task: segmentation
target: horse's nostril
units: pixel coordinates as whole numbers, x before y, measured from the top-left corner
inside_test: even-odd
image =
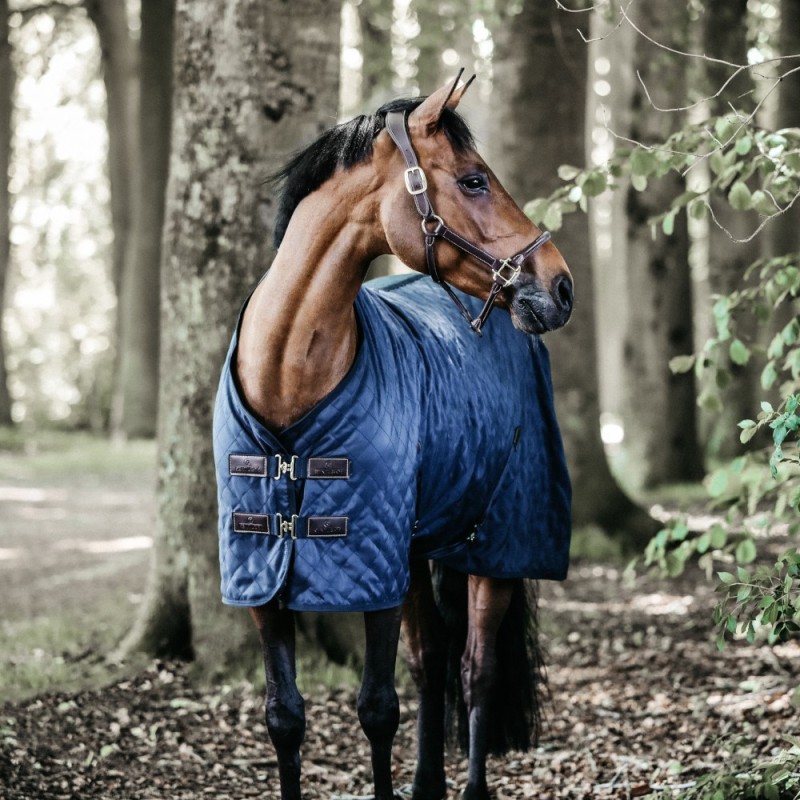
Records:
[[[570,310],[573,303],[573,289],[571,280],[566,276],[560,276],[556,281],[554,289],[554,294],[558,304],[563,310]]]

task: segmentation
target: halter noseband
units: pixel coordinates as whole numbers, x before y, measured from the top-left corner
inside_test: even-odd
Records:
[[[443,287],[471,327],[478,335],[482,335],[482,328],[491,313],[498,294],[504,289],[516,283],[521,272],[521,266],[525,259],[550,239],[550,232],[544,232],[526,247],[506,260],[497,258],[462,237],[446,225],[434,211],[427,193],[427,179],[418,161],[412,145],[407,125],[407,112],[391,111],[386,114],[386,129],[403,156],[407,166],[404,175],[406,189],[413,198],[417,210],[421,217],[421,225],[425,240],[426,264],[432,280]],[[486,301],[478,316],[473,319],[465,305],[439,273],[435,252],[436,238],[444,239],[489,269],[492,274],[492,285]]]

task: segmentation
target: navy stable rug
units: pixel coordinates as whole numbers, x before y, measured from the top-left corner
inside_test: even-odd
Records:
[[[499,578],[566,578],[570,533],[570,485],[553,405],[548,352],[539,339],[514,330],[508,313],[496,311],[479,338],[466,326],[443,291],[422,275],[373,281],[360,289],[355,306],[360,332],[359,349],[351,369],[336,389],[301,419],[278,433],[271,432],[247,409],[233,370],[239,329],[234,334],[221,376],[214,414],[214,447],[218,486],[221,587],[223,602],[238,606],[258,606],[278,597],[290,610],[367,611],[400,605],[409,587],[409,558],[431,558],[459,571]],[[478,300],[459,294],[473,314],[480,310]]]

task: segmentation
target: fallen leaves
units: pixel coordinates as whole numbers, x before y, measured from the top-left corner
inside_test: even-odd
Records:
[[[708,620],[709,600],[697,586],[655,585],[650,578],[637,587],[628,587],[613,572],[577,568],[568,584],[542,586],[542,618],[548,641],[552,700],[546,711],[545,737],[534,751],[489,760],[490,787],[496,800],[531,797],[540,800],[669,797],[668,788],[689,787],[700,775],[743,755],[761,759],[784,745],[783,735],[800,735],[797,707],[798,647],[790,643],[774,649],[733,644],[723,653],[717,652]],[[118,800],[262,798],[278,799],[277,761],[263,721],[263,699],[247,684],[206,693],[192,685],[183,665],[156,663],[138,676],[97,691],[45,696],[0,710],[0,795],[7,800],[57,800],[61,798],[114,798]],[[368,746],[357,722],[354,690],[327,689],[307,698],[307,735],[303,750],[304,795],[311,799],[371,792]],[[410,784],[415,766],[415,702],[413,696],[401,694],[401,725],[394,748],[395,785]],[[448,777],[458,789],[465,784],[467,761],[459,754],[448,755]]]

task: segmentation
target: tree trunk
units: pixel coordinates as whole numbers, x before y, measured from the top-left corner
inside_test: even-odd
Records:
[[[160,262],[165,193],[169,156],[174,0],[141,0],[140,68],[138,121],[139,125],[137,169],[131,187],[135,191],[133,225],[127,244],[125,265],[119,297],[119,336],[112,416],[112,430],[126,438],[155,436],[158,398]]]
[[[252,642],[245,614],[220,604],[216,499],[211,427],[214,392],[239,308],[269,260],[274,201],[272,189],[264,180],[301,143],[309,140],[336,118],[338,94],[340,3],[311,0],[177,0],[175,23],[173,130],[163,247],[161,383],[159,413],[159,516],[149,597],[131,641],[151,653],[193,654],[206,673],[241,662],[245,637]]]
[[[625,382],[624,343],[627,321],[627,236],[626,203],[628,178],[619,178],[620,188],[605,193],[589,205],[589,237],[594,277],[596,328],[601,334],[597,336],[600,406],[601,412],[607,412],[620,419],[623,411]],[[589,53],[589,87],[605,81],[609,87],[602,96],[595,91],[587,91],[586,135],[587,139],[587,162],[594,164],[604,163],[613,152],[615,142],[609,130],[628,130],[631,125],[631,99],[635,89],[636,77],[631,68],[635,31],[627,25],[616,28],[620,11],[618,0],[609,3],[607,13],[591,14]],[[594,158],[595,147],[599,150]]]
[[[767,243],[765,255],[780,255],[800,251],[800,204],[796,203],[794,207],[770,224],[768,230]],[[776,128],[800,127],[800,74],[796,73],[782,80],[779,89]],[[800,0],[782,0],[780,7],[781,21],[779,36],[779,53],[784,56],[800,54]],[[797,65],[797,61],[782,61],[779,69],[784,72]]]
[[[575,30],[574,20],[556,9],[555,4],[526,0],[519,15],[510,19],[496,37],[494,90],[492,96],[494,126],[492,163],[501,165],[500,178],[519,201],[549,194],[559,183],[555,169],[560,163],[580,164],[584,163],[587,66],[587,48]],[[598,524],[633,548],[640,547],[653,532],[654,522],[621,491],[611,475],[600,437],[594,301],[587,218],[582,214],[569,215],[554,239],[571,269],[575,282],[577,299],[573,319],[568,326],[545,339],[551,353],[556,402],[574,489],[573,518],[575,525]]]
[[[693,351],[692,291],[689,258],[688,226],[685,213],[678,216],[672,236],[665,235],[658,226],[654,237],[647,219],[667,209],[671,200],[685,190],[684,180],[673,172],[651,180],[646,192],[627,191],[628,236],[627,269],[628,326],[624,343],[627,384],[623,409],[626,448],[631,466],[631,478],[636,485],[650,487],[669,482],[692,481],[702,477],[704,470],[696,433],[696,393],[693,373],[672,375],[667,362],[673,357]],[[635,65],[656,106],[663,108],[684,105],[686,81],[685,60],[655,47],[641,36],[636,39],[634,50]],[[685,48],[688,17],[684,5],[662,0],[637,6],[637,24],[656,41]],[[665,140],[676,115],[656,110],[639,84],[633,98],[632,126],[629,137],[645,144]]]
[[[5,293],[9,264],[9,224],[10,226],[8,179],[11,143],[11,120],[12,116],[14,79],[8,35],[8,18],[9,12],[7,0],[0,0],[0,426],[12,425],[11,400],[8,383],[2,325],[5,306]]]
[[[722,228],[712,222],[708,225],[708,282],[699,288],[697,299],[700,308],[707,307],[702,317],[712,320],[711,308],[714,295],[727,294],[743,285],[744,272],[759,256],[758,241],[735,242],[748,236],[757,227],[759,220],[755,212],[734,211],[724,199],[711,201],[715,216]],[[758,383],[758,372],[751,366],[738,366],[731,363],[730,368],[734,381],[724,394],[722,412],[706,416],[704,435],[707,455],[718,458],[731,458],[741,452],[737,421],[755,416],[756,387]],[[747,0],[707,0],[704,10],[703,25],[704,52],[711,57],[737,63],[747,63]],[[751,96],[753,85],[749,71],[744,71],[709,103],[711,114],[731,113],[731,107],[739,109],[742,102],[752,103]],[[711,95],[719,91],[732,74],[732,68],[708,60],[704,63],[706,94]],[[752,324],[739,332],[745,338],[756,336],[757,332]],[[700,347],[713,332],[709,329],[701,338]]]
[[[362,95],[365,107],[370,110],[379,106],[392,96],[392,84],[393,80],[391,31],[393,10],[393,0],[362,0],[356,7],[358,15],[361,36],[362,70]]]
[[[108,157],[112,224],[114,236],[112,255],[112,278],[118,298],[121,289],[128,239],[133,221],[133,195],[130,178],[136,171],[134,166],[137,151],[136,134],[136,111],[138,104],[136,88],[136,60],[134,44],[128,26],[125,0],[86,0],[85,4],[88,14],[98,33],[107,99]]]

